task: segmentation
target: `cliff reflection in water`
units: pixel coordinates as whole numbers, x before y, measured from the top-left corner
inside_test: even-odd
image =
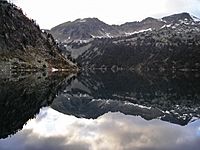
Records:
[[[63,81],[66,81],[66,77],[71,75],[62,75],[58,76],[53,74],[49,76],[45,73],[41,73],[29,74],[24,73],[22,74],[16,74],[13,76],[1,76],[0,85],[0,138],[5,138],[10,135],[13,134],[22,129],[23,125],[30,119],[35,117],[39,112],[40,108],[46,106],[50,105],[58,92],[60,88],[62,88]]]

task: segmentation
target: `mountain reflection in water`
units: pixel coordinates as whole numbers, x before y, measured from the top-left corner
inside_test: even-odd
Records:
[[[25,75],[17,77],[9,77],[4,76],[0,82],[0,147],[1,150],[19,150],[34,149],[63,150],[67,149],[74,150],[96,150],[110,149],[119,150],[129,149],[140,150],[157,150],[164,149],[177,150],[199,149],[200,143],[200,81],[199,75],[194,73],[188,74],[167,74],[163,75],[159,74],[139,74],[132,72],[84,72],[74,79],[74,75],[46,74]]]
[[[51,106],[58,111],[69,115],[73,115],[77,117],[92,118],[94,119],[110,111],[115,112],[119,111],[125,114],[132,115],[137,115],[141,116],[147,120],[155,119],[159,119],[181,125],[186,125],[196,117],[200,118],[200,80],[199,75],[194,73],[188,74],[150,74],[138,74],[134,72],[97,72],[93,73],[84,72],[67,87],[66,88],[63,93],[56,98]]]

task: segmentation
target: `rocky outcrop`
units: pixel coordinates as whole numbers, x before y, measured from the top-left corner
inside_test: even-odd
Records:
[[[61,68],[65,69],[70,70],[76,69],[76,66],[71,63],[64,57],[60,54],[59,49],[56,43],[51,35],[45,32],[42,32],[39,27],[34,20],[27,18],[23,13],[21,9],[16,6],[5,1],[0,1],[0,66],[5,63],[10,63],[10,68],[15,69],[42,69]]]

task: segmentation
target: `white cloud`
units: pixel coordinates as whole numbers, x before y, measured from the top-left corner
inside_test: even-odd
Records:
[[[60,149],[81,150],[103,150],[107,149],[112,150],[140,150],[144,149],[155,150],[165,150],[169,149],[174,150],[188,150],[186,149],[198,150],[199,148],[200,139],[198,134],[199,130],[200,122],[198,121],[188,126],[183,127],[178,125],[175,125],[157,120],[147,121],[139,117],[129,116],[124,115],[120,113],[108,113],[102,116],[95,120],[81,119],[75,118],[75,117],[62,114],[50,108],[45,108],[36,119],[29,121],[22,131],[18,132],[18,133],[8,140],[0,140],[0,150],[6,150],[13,149],[13,146],[16,150],[35,149],[42,149],[44,148],[52,150]]]
[[[50,28],[60,23],[65,22],[70,20],[74,20],[78,18],[95,17],[110,24],[118,24],[123,23],[129,21],[134,21],[143,19],[149,16],[158,17],[162,17],[163,15],[170,14],[177,12],[181,12],[185,11],[193,13],[196,15],[200,15],[199,6],[200,8],[200,1],[198,0],[138,0],[100,0],[102,1],[96,0],[55,0],[57,1],[51,0],[52,1],[46,0],[16,0],[14,3],[21,7],[27,14],[30,17],[36,20],[42,28]]]

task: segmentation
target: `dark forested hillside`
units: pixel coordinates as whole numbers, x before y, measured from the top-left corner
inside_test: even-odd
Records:
[[[126,37],[115,38],[107,39],[96,39],[93,41],[88,43],[89,47],[77,58],[78,63],[80,63],[83,67],[92,68],[101,68],[103,67],[110,68],[116,67],[121,68],[150,70],[152,69],[163,70],[167,69],[184,70],[200,70],[200,60],[199,62],[200,55],[200,30],[199,25],[193,25],[181,24],[176,27],[165,27],[159,30],[142,32]],[[84,46],[80,46],[79,49],[82,47]]]

